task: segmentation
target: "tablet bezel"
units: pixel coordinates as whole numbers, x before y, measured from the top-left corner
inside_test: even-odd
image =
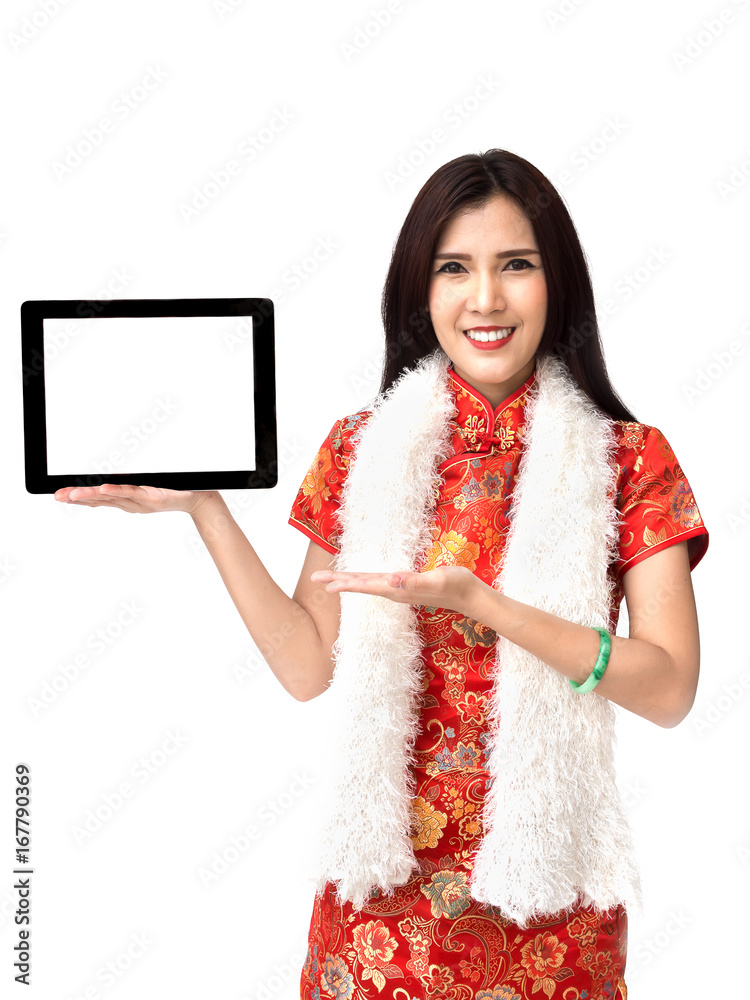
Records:
[[[275,374],[274,309],[272,300],[267,298],[207,298],[199,299],[31,300],[23,301],[21,309],[25,490],[33,494],[48,494],[69,486],[97,486],[107,483],[157,486],[177,490],[265,489],[274,487],[278,480]],[[94,317],[113,317],[248,316],[252,318],[253,380],[255,427],[255,470],[197,471],[156,473],[152,472],[102,475],[77,473],[48,475],[43,320],[47,318],[71,319]]]

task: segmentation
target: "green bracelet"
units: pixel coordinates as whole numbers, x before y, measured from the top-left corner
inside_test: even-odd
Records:
[[[606,629],[595,627],[600,636],[600,642],[599,655],[596,663],[589,677],[581,684],[569,679],[570,684],[574,691],[581,694],[589,692],[593,690],[604,674],[608,664],[611,647],[611,640],[610,635]]]

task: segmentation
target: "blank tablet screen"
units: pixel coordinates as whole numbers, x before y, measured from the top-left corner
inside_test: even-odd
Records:
[[[27,491],[45,493],[70,485],[100,485],[105,482],[163,486],[175,489],[263,488],[276,485],[276,444],[273,306],[269,299],[186,299],[180,300],[46,301],[24,302],[21,309],[24,362],[24,411]]]

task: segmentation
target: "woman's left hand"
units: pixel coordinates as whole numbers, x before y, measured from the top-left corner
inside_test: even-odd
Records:
[[[467,567],[448,566],[423,572],[376,573],[323,570],[314,572],[309,579],[314,582],[327,583],[326,590],[330,592],[349,591],[384,597],[400,603],[439,607],[470,617],[470,610],[477,586],[482,583]]]

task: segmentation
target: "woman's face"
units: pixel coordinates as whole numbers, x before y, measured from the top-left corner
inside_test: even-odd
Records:
[[[530,222],[510,198],[498,194],[480,208],[462,213],[448,224],[438,242],[429,287],[429,305],[430,317],[439,343],[452,362],[454,370],[487,399],[494,408],[521,386],[534,370],[536,352],[544,330],[547,310],[547,288],[538,246]],[[513,328],[512,335],[495,343],[471,341],[466,332],[478,327]]]

